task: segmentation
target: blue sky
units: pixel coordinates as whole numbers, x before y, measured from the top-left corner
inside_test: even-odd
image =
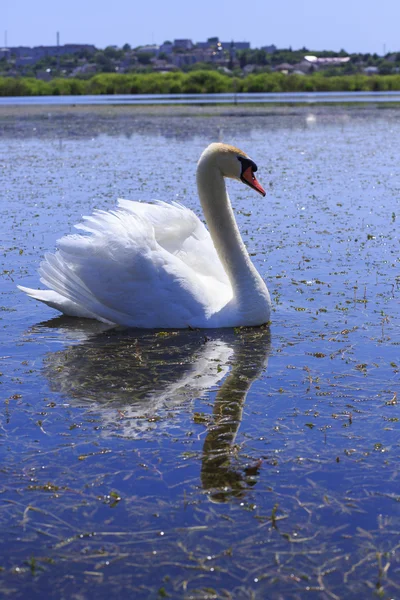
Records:
[[[35,0],[0,0],[0,46],[4,44],[4,33],[7,29],[8,45],[50,45],[56,43],[56,32],[60,31],[60,43],[92,43],[99,47],[115,44],[120,46],[127,42],[134,47],[146,43],[162,43],[165,39],[188,38],[195,42],[217,35],[222,40],[250,41],[252,48],[273,43],[279,47],[340,50],[368,52],[400,51],[400,0],[282,0],[278,1],[258,0],[107,0]]]

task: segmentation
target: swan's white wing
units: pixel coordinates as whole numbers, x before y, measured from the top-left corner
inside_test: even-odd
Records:
[[[26,290],[30,295],[68,314],[87,316],[92,315],[99,320],[136,327],[171,328],[193,326],[206,326],[210,316],[222,308],[232,298],[232,291],[220,264],[209,234],[194,213],[180,206],[161,203],[152,205],[124,201],[123,209],[109,212],[96,211],[76,227],[91,235],[70,235],[59,240],[59,251],[54,255],[47,255],[39,268],[42,282],[64,299],[57,307],[54,296],[50,299],[45,298],[42,291]],[[65,306],[73,306],[73,313],[66,311]]]
[[[228,278],[218,256],[208,231],[204,225],[192,210],[174,201],[170,204],[160,201],[156,201],[152,204],[119,199],[118,204],[122,209],[132,214],[148,220],[153,227],[156,241],[166,250],[179,258],[199,274],[215,277],[220,282],[230,286]]]

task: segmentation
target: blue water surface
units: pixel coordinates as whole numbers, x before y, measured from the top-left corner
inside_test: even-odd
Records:
[[[156,598],[315,599],[397,598],[400,585],[399,541],[400,523],[399,482],[400,257],[399,246],[400,192],[399,162],[400,112],[394,107],[289,107],[227,114],[148,113],[125,108],[0,113],[3,134],[0,155],[1,212],[0,319],[0,528],[0,596],[18,598]],[[255,329],[160,332],[111,329],[100,323],[65,318],[18,292],[16,285],[39,286],[37,268],[45,253],[55,250],[58,238],[73,231],[73,225],[96,208],[113,209],[117,198],[177,200],[201,214],[195,183],[196,162],[205,145],[219,139],[241,147],[258,163],[259,179],[268,191],[264,200],[236,181],[227,183],[239,226],[255,265],[267,283],[274,303],[270,328]]]
[[[318,104],[335,103],[373,103],[400,102],[400,91],[357,91],[347,92],[341,91],[339,92],[300,92],[234,93],[182,94],[117,94],[33,96],[0,97],[0,106],[21,105],[25,106],[46,105],[151,105],[180,105],[237,104],[304,103]]]

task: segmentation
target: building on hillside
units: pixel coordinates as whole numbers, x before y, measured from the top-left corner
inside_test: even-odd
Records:
[[[153,45],[149,45],[139,46],[136,50],[137,54],[151,54],[155,56],[158,55],[160,49],[158,45],[152,44]]]
[[[244,66],[242,70],[244,75],[248,75],[256,71],[257,69],[257,65],[253,64],[248,64]]]
[[[13,57],[17,57],[28,56],[32,55],[33,51],[33,48],[29,47],[20,46],[16,47],[9,47],[8,49]]]
[[[206,42],[197,42],[196,45],[197,48],[204,49],[212,48],[216,49],[220,48],[225,51],[229,51],[232,47],[236,50],[245,50],[250,49],[250,42],[236,41],[232,40],[228,42],[220,42],[218,37],[212,37],[208,38]]]
[[[173,51],[173,46],[172,42],[168,42],[168,41],[162,44],[159,49],[160,53],[164,53],[164,54],[169,56]]]
[[[96,74],[97,70],[97,65],[94,63],[87,63],[80,65],[73,69],[69,75],[70,77],[74,77],[82,75],[92,75]]]
[[[20,56],[15,59],[15,66],[18,67],[28,66],[33,65],[39,60],[38,58],[34,56],[24,55],[25,56]]]
[[[151,59],[151,62],[153,71],[160,72],[168,72],[176,70],[176,66],[171,63],[167,60],[154,58],[155,59]]]
[[[53,76],[52,73],[51,69],[46,69],[44,70],[40,70],[36,72],[36,79],[42,80],[47,82],[51,80]]]
[[[275,53],[277,51],[277,47],[275,45],[271,44],[271,45],[261,47],[261,50],[265,51],[266,53],[271,54]]]
[[[364,68],[363,71],[366,75],[375,75],[379,73],[379,68],[376,66],[368,66]]]
[[[236,50],[249,50],[250,48],[250,42],[240,41],[233,41],[233,40],[229,42],[221,42],[221,43],[223,50],[228,50],[232,47]]]
[[[181,50],[188,51],[192,50],[194,46],[193,42],[189,39],[175,39],[173,43],[173,49],[176,50]]]
[[[0,59],[4,59],[4,57],[7,61],[10,57],[11,53],[9,48],[0,48]]]
[[[219,37],[215,36],[213,37],[209,37],[207,40],[207,47],[212,48],[210,47],[215,47],[220,44],[219,39]]]
[[[11,56],[18,58],[31,58],[34,62],[48,56],[61,56],[63,55],[80,53],[84,51],[90,54],[94,54],[97,48],[93,45],[87,44],[65,44],[65,45],[25,47],[24,46],[12,47],[9,48]]]
[[[97,49],[94,45],[88,44],[66,44],[62,46],[56,46],[56,48],[61,48],[61,54],[75,54],[79,53],[84,52],[91,54],[94,54],[97,50]]]
[[[288,63],[282,63],[280,64],[275,66],[275,71],[287,74],[293,71],[294,70],[294,66]]]
[[[317,68],[321,67],[338,66],[345,64],[350,61],[350,57],[317,57],[312,55],[304,56],[304,60],[308,62]]]
[[[298,63],[292,65],[294,70],[299,74],[300,72],[303,74],[314,72],[315,68],[311,62],[304,60],[303,60]]]
[[[126,51],[123,57],[119,60],[118,65],[120,69],[120,73],[122,71],[126,72],[128,71],[136,65],[138,61],[136,54],[134,51],[131,50],[127,52]]]
[[[192,53],[196,58],[196,62],[211,62],[214,55],[214,51],[211,49],[205,48],[207,49],[199,49],[197,48],[192,51]]]
[[[179,53],[172,55],[169,59],[171,63],[172,64],[176,67],[181,68],[186,66],[190,66],[198,62],[196,55],[194,53],[190,53],[186,52],[187,53]]]
[[[390,54],[383,58],[386,60],[390,62],[399,62],[400,60],[400,52],[396,52]]]
[[[226,58],[224,54],[216,51],[210,48],[199,48],[195,47],[191,52],[175,54],[168,59],[176,66],[180,68],[198,63],[212,63],[220,65],[226,62]]]

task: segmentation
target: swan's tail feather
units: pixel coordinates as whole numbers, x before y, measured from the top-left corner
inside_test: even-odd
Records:
[[[52,307],[52,308],[56,308],[58,303],[63,298],[58,293],[51,290],[42,290],[34,289],[22,286],[17,284],[17,288],[28,295],[28,296],[32,298],[40,301]]]
[[[104,308],[96,299],[90,291],[68,265],[63,261],[59,251],[54,255],[50,254],[46,255],[45,259],[41,264],[39,270],[41,276],[40,280],[44,284],[52,289],[46,290],[41,290],[29,288],[18,285],[18,288],[32,298],[41,302],[69,316],[83,317],[92,319],[96,319],[108,324],[113,324],[118,321],[118,315],[117,311],[109,310],[106,317],[104,313]]]
[[[28,295],[47,304],[52,307],[74,316],[78,315],[93,318],[99,318],[96,312],[91,292],[84,284],[69,265],[63,258],[59,251],[54,254],[46,254],[45,259],[41,263],[39,269],[40,279],[43,284],[51,289],[49,290],[32,290],[28,288],[24,289]],[[84,307],[89,307],[93,310],[90,310]]]
[[[47,254],[39,269],[39,273],[41,277],[41,282],[61,295],[73,301],[78,304],[85,305],[85,303],[91,295],[90,291],[86,287],[80,279],[75,274],[73,270],[62,258],[60,251],[55,254]]]
[[[53,290],[41,290],[29,288],[18,285],[18,289],[27,294],[28,296],[45,304],[51,308],[55,309],[69,316],[78,316],[93,319],[98,317],[89,311],[79,306],[75,303]]]
[[[127,277],[131,281],[131,273],[129,269],[133,270],[132,256],[136,257],[136,267],[141,255],[136,250],[137,246],[152,250],[157,247],[152,226],[144,221],[143,217],[119,210],[106,212],[98,210],[92,215],[84,218],[78,228],[91,235],[74,234],[66,236],[58,240],[59,250],[54,254],[46,254],[39,268],[40,281],[51,290],[34,290],[23,288],[28,295],[70,315],[94,318],[107,323],[123,323],[131,321],[131,316],[125,312],[127,300],[114,307],[108,300],[108,287],[112,288],[121,272],[121,278]],[[97,273],[108,273],[104,283],[106,289],[99,289]]]
[[[40,279],[43,284],[49,287],[62,297],[75,305],[78,313],[82,316],[89,316],[110,323],[115,322],[111,319],[107,319],[102,313],[104,308],[101,303],[97,300],[89,289],[75,272],[73,266],[69,264],[63,255],[63,251],[59,251],[55,254],[47,254],[39,269]],[[91,307],[89,310],[84,307]]]

